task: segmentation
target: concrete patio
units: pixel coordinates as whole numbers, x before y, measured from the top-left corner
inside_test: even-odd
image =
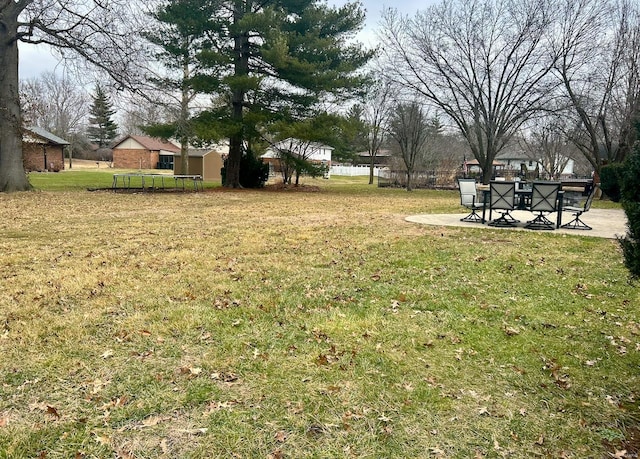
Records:
[[[596,209],[592,208],[580,217],[585,223],[593,228],[592,230],[558,229],[551,231],[537,231],[555,234],[563,234],[614,239],[619,236],[624,236],[627,231],[627,221],[625,212],[620,209]],[[481,228],[489,230],[509,230],[532,231],[524,228],[524,224],[533,218],[533,214],[528,211],[515,211],[511,214],[520,222],[515,228],[497,228],[481,224],[461,221],[468,213],[444,214],[424,214],[408,216],[404,220],[414,223],[437,226],[449,226],[475,228]],[[567,212],[563,214],[563,224],[573,219],[573,214]],[[556,214],[551,214],[550,219],[555,221]]]

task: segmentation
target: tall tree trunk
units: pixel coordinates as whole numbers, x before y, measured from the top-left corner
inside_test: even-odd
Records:
[[[189,105],[191,98],[189,87],[185,82],[189,80],[190,76],[190,70],[189,65],[190,59],[187,42],[186,46],[187,50],[183,56],[183,80],[181,94],[181,101],[180,124],[179,128],[181,149],[180,158],[180,169],[182,174],[189,174],[189,166],[188,168],[189,158],[188,151],[191,138],[190,118]]]
[[[371,186],[374,182],[374,174],[375,160],[375,156],[372,151],[370,154],[369,183]]]
[[[244,121],[243,116],[244,100],[246,92],[244,88],[244,82],[242,82],[232,89],[231,99],[232,105],[232,113],[231,115],[234,126],[233,132],[230,136],[229,143],[229,155],[227,161],[224,186],[235,188],[240,188],[240,165],[243,152],[244,130]],[[248,71],[249,41],[246,33],[239,31],[234,38],[234,76],[240,80],[248,75]],[[236,0],[234,7],[234,24],[237,26],[241,21],[244,15],[245,10],[250,12],[251,2],[243,0]]]
[[[11,11],[19,9],[8,6],[0,17],[0,191],[5,192],[30,190],[30,186],[24,169],[22,147],[22,123],[19,98],[18,62],[17,29],[17,15],[20,11]]]

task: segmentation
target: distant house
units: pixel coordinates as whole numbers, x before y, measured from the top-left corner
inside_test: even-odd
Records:
[[[497,155],[496,159],[505,164],[507,169],[509,169],[523,173],[532,173],[536,171],[542,173],[545,169],[543,166],[543,158],[535,159],[522,150],[515,149]],[[564,164],[563,170],[559,172],[561,176],[568,176],[573,175],[575,160],[564,157],[558,157],[557,159],[559,165]]]
[[[390,161],[393,156],[391,150],[385,149],[380,149],[375,156],[374,161],[375,162],[374,166],[379,167],[384,167],[389,165]],[[371,156],[369,151],[364,151],[356,153],[356,157],[354,161],[355,165],[363,165],[370,166]]]
[[[23,162],[25,171],[59,171],[64,169],[64,147],[70,143],[39,127],[32,126],[24,129],[23,136]]]
[[[174,158],[173,165],[174,175],[201,175],[204,180],[221,180],[221,170],[223,166],[223,154],[215,149],[190,149],[188,152],[188,172],[183,172],[181,167],[180,152],[174,154]]]
[[[475,173],[480,173],[482,170],[480,166],[479,161],[475,159],[464,161],[463,168],[467,168],[467,172],[472,174]],[[492,163],[492,165],[494,172],[499,169],[502,169],[506,167],[506,163],[500,161],[494,160]]]
[[[174,159],[174,154],[180,152],[180,148],[172,143],[156,138],[144,136],[130,135],[117,142],[113,149],[113,167],[127,169],[173,169]]]
[[[330,167],[334,148],[329,146],[314,142],[307,142],[290,138],[276,143],[274,146],[267,149],[266,153],[261,156],[262,161],[269,164],[271,171],[278,172],[280,169],[280,151],[288,151],[312,163],[320,164],[324,164]]]

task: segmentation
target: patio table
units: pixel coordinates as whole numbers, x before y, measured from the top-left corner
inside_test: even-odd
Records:
[[[516,207],[517,210],[528,210],[526,203],[528,197],[530,201],[532,194],[532,189],[525,188],[519,189],[517,187],[515,193],[518,200]],[[486,224],[486,212],[487,208],[490,208],[490,189],[488,185],[478,185],[478,190],[483,192],[483,209],[481,223]],[[560,190],[558,194],[558,206],[556,224],[556,228],[560,228],[562,224],[562,214],[564,195],[564,191]]]

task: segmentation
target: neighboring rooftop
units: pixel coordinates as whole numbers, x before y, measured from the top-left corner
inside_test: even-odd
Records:
[[[162,150],[172,152],[179,152],[180,148],[174,144],[170,142],[157,138],[147,136],[135,135],[129,135],[124,138],[118,141],[114,148],[121,144],[129,138],[133,139],[141,145],[146,149],[152,151],[158,151]]]
[[[35,126],[30,126],[25,128],[25,131],[51,143],[57,145],[69,145],[69,142],[49,132],[42,128]]]

